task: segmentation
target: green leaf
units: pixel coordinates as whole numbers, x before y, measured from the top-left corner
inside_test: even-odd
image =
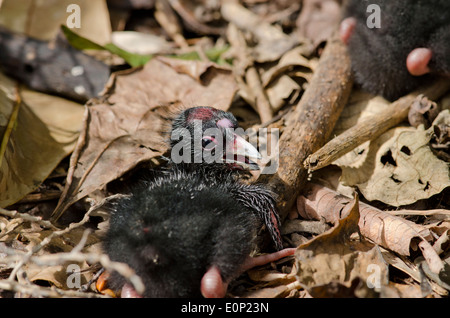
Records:
[[[96,50],[106,50],[124,59],[130,66],[134,67],[138,67],[144,65],[154,56],[150,55],[143,55],[131,53],[127,51],[122,49],[111,43],[109,43],[103,46],[96,43],[92,41],[77,34],[64,25],[61,25],[61,28],[69,43],[75,48],[81,50],[91,49]]]
[[[219,47],[221,48],[214,47],[205,51],[206,56],[209,60],[218,64],[230,64],[233,62],[232,61],[228,59],[224,59],[220,56],[224,53],[229,49],[229,46],[225,46],[223,47]],[[200,56],[197,51],[193,51],[189,52],[176,55],[169,55],[169,57],[181,59],[186,60],[201,60]]]
[[[75,48],[79,50],[93,49],[94,50],[104,50],[106,49],[102,46],[94,42],[75,33],[66,26],[61,24],[61,28],[69,43]]]
[[[219,64],[220,64],[226,61],[220,56],[227,51],[228,51],[229,47],[227,44],[226,46],[218,48],[216,47],[214,47],[206,51],[205,53],[209,60],[210,60]]]
[[[111,43],[109,43],[104,46],[106,50],[123,58],[130,66],[135,67],[141,66],[147,63],[153,56],[151,55],[143,55],[131,53],[122,49]]]

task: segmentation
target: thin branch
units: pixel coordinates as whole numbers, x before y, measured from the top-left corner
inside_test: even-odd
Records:
[[[85,292],[82,292],[74,290],[64,290],[54,287],[45,287],[32,284],[28,285],[19,283],[15,281],[5,280],[0,280],[0,289],[13,291],[31,295],[34,297],[71,297],[94,298],[110,298],[109,296],[101,294]]]
[[[328,165],[340,157],[368,140],[372,140],[379,136],[391,128],[396,126],[407,118],[410,107],[416,98],[422,94],[431,99],[437,99],[450,89],[450,81],[447,79],[442,79],[427,87],[416,91],[405,96],[392,103],[391,107],[387,109],[383,112],[367,118],[365,120],[350,128],[335,138],[331,140],[321,148],[306,158],[303,165],[310,171],[315,171]]]
[[[122,195],[114,195],[106,198],[97,204],[93,204],[89,210],[86,213],[81,221],[77,223],[71,223],[67,228],[60,230],[52,232],[49,236],[45,237],[40,243],[36,245],[24,255],[24,256],[16,265],[10,275],[8,279],[12,281],[15,278],[18,271],[22,266],[30,260],[31,256],[39,251],[48,244],[50,243],[53,238],[64,235],[72,230],[81,226],[88,222],[90,214],[95,211],[102,206],[108,201]]]
[[[145,288],[140,277],[135,274],[134,270],[130,268],[127,264],[118,262],[111,261],[107,254],[102,254],[74,252],[49,254],[36,256],[28,256],[28,253],[22,253],[14,249],[3,246],[0,246],[0,252],[9,255],[1,259],[3,263],[20,262],[27,256],[27,261],[35,264],[39,266],[53,266],[62,264],[66,262],[76,262],[99,263],[108,271],[116,271],[121,275],[132,283],[135,289],[138,293],[142,293],[145,289]],[[20,270],[16,265],[17,271]],[[8,279],[8,281],[15,281]]]
[[[50,221],[44,220],[43,221],[42,217],[37,216],[33,216],[29,214],[25,213],[20,213],[16,211],[12,211],[1,208],[0,209],[0,214],[12,218],[20,218],[26,221],[32,222],[49,229],[58,229],[57,227],[53,225]]]
[[[259,177],[258,182],[265,183],[279,195],[278,206],[280,216],[283,220],[287,215],[306,182],[308,174],[303,162],[307,157],[324,145],[329,138],[342,110],[346,104],[352,88],[351,65],[346,46],[335,35],[328,41],[312,78],[299,103],[286,120],[286,125],[279,140],[279,152],[278,169],[275,174],[263,174]]]

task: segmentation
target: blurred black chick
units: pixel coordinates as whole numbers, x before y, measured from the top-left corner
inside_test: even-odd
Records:
[[[271,192],[260,185],[248,185],[239,181],[240,172],[256,168],[257,164],[250,159],[260,156],[257,150],[232,130],[237,127],[237,122],[232,114],[209,107],[195,107],[182,112],[174,122],[172,130],[171,155],[169,167],[155,173],[155,178],[132,188],[129,198],[116,201],[111,212],[110,226],[104,241],[104,249],[113,261],[128,263],[142,279],[146,289],[143,297],[204,297],[224,296],[228,282],[242,272],[249,257],[259,223],[264,222],[269,229],[277,249],[282,249],[278,216],[275,209],[275,201]],[[118,273],[112,273],[108,283],[113,290],[124,286],[131,288]]]
[[[450,2],[446,0],[431,0],[427,1],[409,0],[349,0],[345,7],[340,32],[342,40],[347,43],[351,59],[356,82],[365,90],[374,94],[379,94],[392,101],[404,95],[429,80],[435,75],[450,75]],[[379,12],[379,26],[375,24]]]

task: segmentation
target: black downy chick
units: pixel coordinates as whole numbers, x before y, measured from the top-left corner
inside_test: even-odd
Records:
[[[446,0],[430,0],[426,1],[410,0],[349,0],[344,10],[340,33],[342,40],[347,43],[355,76],[355,82],[368,92],[381,95],[392,101],[402,96],[430,80],[435,75],[450,76],[450,2]],[[375,22],[375,14],[380,13],[379,27],[366,22]],[[376,9],[372,5],[378,5],[380,10]]]
[[[193,107],[183,112],[174,120],[171,139],[171,161],[182,165],[177,166],[186,170],[195,170],[201,166],[203,170],[210,171],[215,181],[219,183],[224,176],[225,183],[232,173],[235,179],[235,187],[229,190],[235,200],[249,209],[265,224],[278,251],[282,248],[281,237],[279,226],[280,222],[275,205],[274,194],[262,185],[245,185],[239,181],[239,177],[251,170],[258,170],[260,166],[252,160],[262,159],[260,153],[238,133],[238,123],[236,119],[231,113],[222,111],[211,107]]]
[[[186,110],[174,122],[172,132],[182,132],[186,138],[179,142],[172,141],[172,151],[182,142],[186,162],[178,162],[180,151],[172,152],[170,168],[156,173],[158,177],[132,189],[130,197],[116,202],[111,214],[110,227],[105,238],[104,249],[113,261],[126,262],[141,277],[146,288],[143,297],[212,297],[225,295],[227,283],[250,266],[249,257],[258,223],[262,217],[272,231],[277,248],[281,248],[281,241],[278,229],[278,220],[271,192],[261,186],[242,184],[237,178],[237,171],[256,166],[250,157],[257,156],[257,151],[241,137],[226,129],[237,127],[236,119],[231,114],[208,107],[199,107]],[[205,163],[189,163],[198,150],[193,146],[195,138],[187,138],[186,132],[193,132],[197,123],[201,124],[200,148],[206,152],[217,151],[217,162]],[[115,290],[123,286],[122,295],[138,296],[129,284],[117,273],[112,273],[108,284]],[[293,249],[286,249],[273,256],[271,261],[293,253]],[[219,150],[220,132],[227,140]]]

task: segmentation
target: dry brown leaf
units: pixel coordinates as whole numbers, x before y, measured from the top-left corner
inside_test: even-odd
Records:
[[[359,154],[358,165],[349,165],[350,161],[346,155],[345,162],[340,159],[334,162],[342,168],[341,180],[344,185],[357,186],[367,200],[378,200],[393,206],[399,206],[413,203],[421,199],[425,199],[440,192],[450,185],[449,167],[447,163],[436,157],[428,145],[434,133],[433,126],[425,131],[421,125],[418,129],[398,127],[390,130],[371,142],[369,147],[363,154]],[[449,112],[447,110],[440,113],[433,125],[450,120]]]
[[[425,129],[429,128],[441,110],[437,103],[433,102],[423,95],[419,95],[413,103],[409,111],[408,116],[408,120],[411,126],[416,127],[422,124],[424,125]]]
[[[250,290],[243,295],[241,296],[244,298],[275,298],[288,297],[291,292],[300,288],[300,287],[297,281],[284,285],[281,285],[273,287],[261,288],[254,290]]]
[[[411,277],[414,281],[420,284],[424,280],[424,276],[423,271],[420,270],[418,266],[407,259],[394,254],[386,250],[382,249],[382,254],[384,259],[392,266],[405,273]],[[449,292],[433,281],[431,279],[428,283],[430,284],[433,291],[442,296],[448,296]],[[401,285],[393,284],[397,291],[399,297],[412,297],[412,295],[408,295],[404,290],[405,285]],[[427,296],[421,294],[415,294],[414,298],[415,297],[420,297]],[[414,286],[414,290],[419,289],[420,291],[420,286],[416,285],[411,285]],[[407,286],[412,286],[408,284]]]
[[[284,75],[273,81],[273,82],[265,91],[270,102],[271,108],[275,112],[281,109],[285,104],[289,97],[293,95],[294,92],[297,92],[297,97],[301,89],[301,88],[292,78],[286,75]]]
[[[309,80],[316,66],[317,60],[315,59],[307,59],[306,56],[311,54],[310,50],[307,46],[303,44],[296,47],[283,54],[277,64],[266,71],[261,75],[264,87],[268,85],[279,76],[288,72],[286,71],[291,71],[295,68],[300,68],[308,70],[309,75],[305,76]]]
[[[3,139],[1,142],[6,144],[5,152],[1,158],[0,177],[0,207],[5,207],[14,203],[38,187],[41,182],[45,180],[62,159],[68,155],[74,148],[82,122],[83,107],[76,103],[57,97],[22,89],[20,93],[22,101],[18,105],[15,90],[16,83],[0,73],[0,97],[1,101],[0,112],[0,131],[4,132],[9,121],[14,107],[18,107],[16,122],[11,123],[14,127],[8,139]]]
[[[320,234],[328,230],[329,230],[329,226],[325,222],[319,221],[314,221],[295,219],[290,220],[286,219],[282,225],[281,231],[283,235],[290,234],[296,232],[303,232],[313,234]]]
[[[278,111],[281,107],[285,105],[287,100],[293,96],[299,96],[302,89],[301,85],[298,83],[302,80],[307,82],[311,79],[315,65],[316,60],[312,59],[310,60],[303,56],[311,54],[310,53],[306,45],[300,45],[285,53],[280,59],[276,65],[263,72],[261,69],[261,79],[271,105],[274,112]]]
[[[274,61],[278,59],[286,52],[296,45],[298,41],[295,37],[289,36],[276,27],[264,21],[258,16],[241,5],[237,2],[231,1],[227,1],[222,4],[221,13],[224,19],[236,25],[240,29],[250,32],[256,39],[258,43],[253,49],[253,54],[256,61],[260,63]]]
[[[339,219],[335,227],[304,244],[299,246],[295,254],[298,269],[297,278],[301,285],[306,288],[312,296],[317,295],[323,297],[333,296],[327,292],[330,284],[336,284],[344,289],[349,289],[353,296],[366,297],[375,296],[382,288],[388,284],[388,268],[381,255],[379,248],[367,243],[363,244],[350,238],[352,234],[359,231],[359,207],[357,197],[350,205],[350,210],[346,216]],[[316,289],[319,285],[324,288]]]
[[[50,0],[46,1],[24,0],[20,1],[12,0],[5,0],[1,2],[0,23],[13,31],[20,33],[24,33],[32,37],[43,40],[52,40],[56,35],[60,28],[60,24],[66,24],[67,20],[72,21],[71,14],[75,13],[74,9],[68,5],[74,4],[79,5],[80,24],[80,28],[77,28],[77,33],[93,41],[102,45],[110,42],[111,28],[108,9],[105,0],[89,1],[91,0]]]
[[[337,28],[341,18],[340,11],[340,5],[338,1],[334,0],[303,0],[303,7],[297,21],[297,25],[300,35],[311,40],[315,46],[319,45],[321,42],[326,41]]]
[[[43,229],[39,224],[25,220],[21,217],[16,217],[11,219],[0,219],[2,232],[0,239],[4,247],[10,246],[23,253],[31,251],[39,246],[53,234],[54,230]],[[67,271],[70,264],[76,265],[81,271],[79,276],[80,284],[86,283],[92,275],[92,272],[84,271],[90,267],[86,262],[66,262],[62,261],[55,265],[44,265],[32,262],[27,262],[20,268],[26,276],[19,274],[17,277],[19,283],[37,282],[51,285],[58,288],[67,289],[72,287],[67,285],[68,273]],[[86,230],[80,227],[72,230],[62,236],[56,236],[34,255],[42,255],[64,252],[72,252],[74,247],[78,246]],[[85,251],[98,249],[100,242],[99,236],[95,232],[88,235],[83,247]],[[6,263],[7,268],[13,268],[18,263]],[[24,253],[23,257],[26,257]]]
[[[331,135],[333,137],[340,134],[368,117],[375,115],[390,107],[390,103],[385,99],[380,96],[374,96],[359,90],[354,90],[351,95],[348,103],[344,109]],[[366,160],[369,149],[370,141],[367,141],[338,159],[333,163],[341,167],[344,166],[354,168],[360,167],[364,162]]]
[[[31,263],[24,265],[24,270],[26,274],[29,281],[42,284],[42,282],[58,288],[65,289],[70,289],[67,283],[69,273],[67,271],[68,266],[72,264],[77,266],[80,270],[80,274],[79,277],[80,281],[80,285],[86,284],[91,278],[91,273],[83,270],[89,269],[89,265],[85,262],[81,263],[72,262],[69,264],[65,264],[50,266],[41,266]],[[18,275],[18,279],[19,283],[27,283],[27,280]]]
[[[161,155],[167,150],[167,141],[170,122],[173,116],[183,108],[208,105],[224,110],[228,109],[236,91],[236,85],[231,72],[210,63],[192,62],[193,67],[187,67],[188,62],[176,59],[154,58],[140,70],[115,75],[114,84],[106,94],[104,100],[87,107],[84,128],[72,157],[65,190],[56,210],[54,216],[58,215],[74,202],[96,190],[101,189],[109,182],[119,177],[140,163]]]
[[[429,266],[435,272],[439,272],[443,267],[443,263],[428,241],[433,239],[430,232],[426,227],[377,209],[361,202],[360,207],[360,212],[359,228],[362,235],[372,241],[386,248],[406,256],[410,255],[410,249],[416,250],[420,248]],[[318,220],[323,219],[334,224],[349,213],[350,203],[349,198],[342,196],[330,189],[313,184],[309,184],[307,192],[307,197],[299,197],[297,203],[298,210],[301,216],[307,219],[314,219]]]

